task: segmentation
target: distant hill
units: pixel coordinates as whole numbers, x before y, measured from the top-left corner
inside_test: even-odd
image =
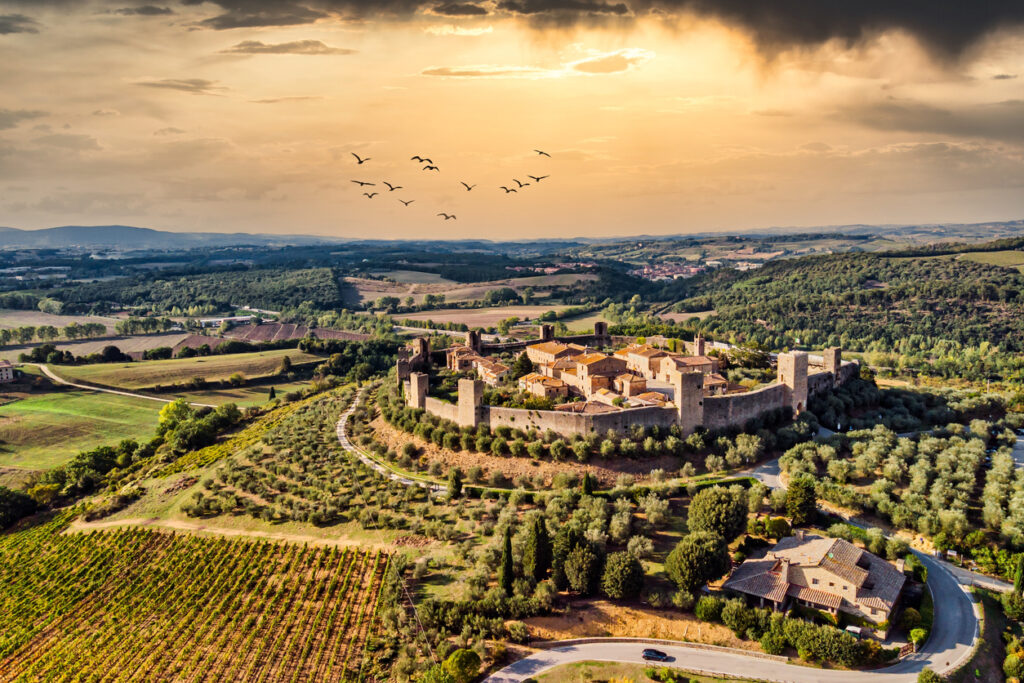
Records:
[[[305,235],[282,235],[235,233],[196,233],[174,232],[119,225],[105,226],[65,226],[35,230],[23,230],[14,228],[0,227],[0,249],[37,248],[62,248],[77,247],[87,249],[103,249],[112,248],[128,250],[157,249],[175,250],[202,247],[220,247],[246,245],[259,246],[273,246],[329,244],[339,243],[345,240]]]

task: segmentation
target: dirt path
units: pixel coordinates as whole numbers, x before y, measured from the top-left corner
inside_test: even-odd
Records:
[[[68,526],[67,533],[82,533],[100,529],[131,526],[163,528],[190,533],[207,533],[230,537],[246,537],[288,542],[327,546],[369,548],[388,550],[393,548],[392,544],[348,539],[333,539],[301,534],[235,529],[171,519],[149,518],[128,518],[95,522],[87,522],[77,519]]]
[[[172,403],[175,399],[164,398],[126,391],[83,384],[76,383],[65,379],[52,372],[46,364],[26,363],[22,365],[32,365],[39,368],[49,379],[56,383],[63,385],[85,390],[100,392],[167,403]],[[204,407],[215,408],[218,407],[210,404],[194,403],[190,403],[195,407]]]

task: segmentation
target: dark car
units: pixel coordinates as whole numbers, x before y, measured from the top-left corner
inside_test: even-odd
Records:
[[[647,648],[643,650],[642,655],[643,659],[649,661],[668,661],[669,657],[666,653],[659,650]]]

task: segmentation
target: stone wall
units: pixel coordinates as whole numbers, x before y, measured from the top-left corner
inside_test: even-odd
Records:
[[[424,407],[427,412],[453,422],[457,422],[458,410],[455,404],[433,397],[425,397],[425,403]]]
[[[481,421],[489,425],[491,429],[501,425],[527,430],[533,428],[542,432],[549,429],[564,435],[597,433],[602,434],[610,428],[621,433],[633,425],[654,426],[669,426],[676,422],[676,414],[673,408],[650,407],[632,408],[614,412],[593,414],[583,414],[557,411],[520,409],[489,406],[482,406],[481,411]]]
[[[704,427],[709,430],[723,429],[733,426],[741,427],[748,421],[766,412],[786,406],[787,388],[781,384],[774,384],[750,392],[720,396],[712,396],[704,398]]]

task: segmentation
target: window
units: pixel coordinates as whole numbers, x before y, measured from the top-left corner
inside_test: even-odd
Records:
[[[834,582],[832,582],[830,581],[828,585],[830,586],[828,587],[833,587],[835,586]]]
[[[817,585],[819,584],[819,580],[816,578],[812,578],[812,585]]]

